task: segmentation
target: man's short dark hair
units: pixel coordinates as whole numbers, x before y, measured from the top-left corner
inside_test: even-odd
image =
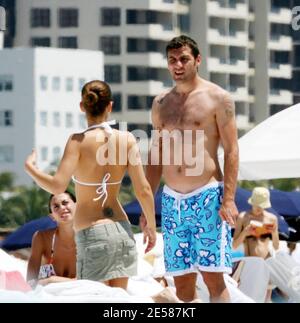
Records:
[[[67,190],[62,193],[68,194],[71,199],[75,204],[76,202],[76,198],[74,194],[68,190]],[[50,214],[52,212],[51,208],[51,204],[52,198],[56,195],[52,194],[51,194],[48,201],[48,209]]]
[[[168,52],[173,49],[178,49],[182,47],[186,46],[190,47],[194,58],[197,58],[199,54],[200,55],[201,55],[200,52],[198,45],[193,39],[185,35],[181,35],[179,36],[174,38],[167,44],[166,49],[166,54],[168,57]]]

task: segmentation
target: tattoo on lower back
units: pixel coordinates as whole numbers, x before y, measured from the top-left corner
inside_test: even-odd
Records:
[[[105,217],[113,217],[114,215],[113,209],[109,207],[105,208],[104,207],[103,213]]]

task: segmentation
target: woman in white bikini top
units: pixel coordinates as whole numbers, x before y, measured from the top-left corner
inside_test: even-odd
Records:
[[[79,107],[85,114],[87,119],[88,127],[84,132],[71,135],[66,145],[63,157],[54,176],[46,174],[37,168],[35,150],[27,159],[25,165],[26,170],[39,186],[52,193],[58,193],[64,191],[72,177],[75,185],[77,204],[74,222],[74,230],[78,232],[96,225],[126,221],[129,221],[118,199],[121,182],[127,171],[131,179],[136,196],[140,203],[147,220],[147,225],[144,230],[145,241],[148,241],[146,251],[152,250],[156,240],[156,227],[153,195],[149,184],[145,177],[137,143],[133,135],[128,132],[112,129],[107,121],[113,105],[110,87],[103,81],[93,81],[86,84],[82,90],[82,100]]]

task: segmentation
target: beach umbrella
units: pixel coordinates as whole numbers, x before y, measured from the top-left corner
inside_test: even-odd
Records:
[[[44,230],[54,228],[57,226],[55,221],[53,221],[49,216],[45,216],[38,219],[28,222],[6,237],[6,239],[0,242],[0,248],[5,250],[10,251],[31,247],[32,238],[35,232],[39,230]]]
[[[283,178],[295,178],[300,177],[300,113],[300,103],[291,107],[287,108],[263,121],[239,139],[239,154],[240,158],[239,173],[239,179],[244,180],[257,180]]]

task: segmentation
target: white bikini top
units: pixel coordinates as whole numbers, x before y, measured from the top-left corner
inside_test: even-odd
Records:
[[[108,182],[109,178],[110,179],[111,175],[110,173],[106,173],[101,183],[88,183],[77,180],[73,175],[72,178],[73,182],[74,182],[80,185],[87,186],[98,186],[98,187],[95,192],[99,195],[98,197],[93,199],[93,201],[97,201],[104,197],[104,199],[102,203],[102,207],[103,207],[105,203],[108,196],[107,189],[107,185],[114,185],[119,184],[123,181],[113,182]],[[110,125],[115,125],[117,121],[113,120],[111,121],[105,122],[88,127],[84,132],[88,131],[89,130],[97,128],[101,128],[110,135],[112,134],[113,130]]]

